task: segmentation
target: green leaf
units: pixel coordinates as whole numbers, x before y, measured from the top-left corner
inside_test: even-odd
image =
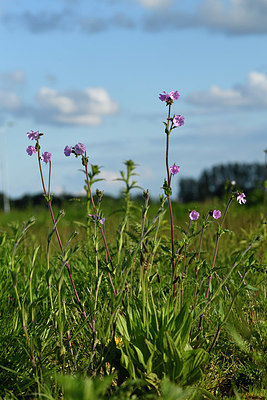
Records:
[[[123,337],[130,342],[130,337],[127,326],[127,323],[124,317],[120,314],[119,315],[118,313],[116,322],[117,328],[118,330]]]
[[[136,351],[139,363],[146,369],[146,366],[143,355],[141,351],[137,346],[133,345],[133,347],[135,350]]]

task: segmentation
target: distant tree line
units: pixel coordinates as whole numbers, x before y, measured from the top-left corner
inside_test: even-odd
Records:
[[[257,163],[229,163],[229,164],[213,166],[212,168],[203,171],[198,179],[188,178],[181,178],[179,184],[179,201],[183,202],[202,201],[215,197],[222,198],[226,191],[227,187],[234,181],[236,185],[237,190],[241,189],[247,195],[253,193],[253,199],[251,195],[250,203],[256,203],[263,200],[264,186],[264,181],[266,177],[265,165]],[[29,195],[27,194],[22,197],[17,199],[9,199],[11,208],[22,209],[45,205],[46,201],[43,194]],[[73,195],[67,194],[63,194],[58,196],[53,196],[53,204],[61,209],[65,203],[73,199]],[[2,193],[0,191],[0,210],[2,210],[4,202]],[[142,201],[142,196],[136,196],[136,200]],[[111,196],[104,196],[111,199]]]
[[[44,206],[46,203],[46,201],[43,194],[29,195],[27,194],[17,199],[9,199],[10,204],[11,208],[20,209],[24,209],[39,206]],[[63,206],[65,202],[73,198],[73,196],[64,194],[64,195],[57,196],[53,196],[53,204],[59,207]],[[2,192],[1,194],[0,192],[0,210],[1,208],[2,210],[4,201]]]
[[[33,194],[35,195],[26,194],[20,198],[14,199],[9,198],[10,208],[19,210],[28,209],[36,207],[44,207],[47,203],[43,193]],[[53,195],[52,200],[53,206],[60,208],[64,208],[67,202],[75,202],[86,201],[86,195],[75,196],[70,194],[62,194],[60,195]],[[4,207],[4,198],[3,193],[0,192],[0,212]],[[105,201],[113,198],[108,195],[105,195]]]
[[[227,186],[231,185],[231,182],[235,182],[237,188],[248,194],[254,191],[262,192],[263,197],[263,192],[265,176],[266,173],[264,164],[256,163],[229,163],[224,165],[223,164],[212,167],[203,171],[198,179],[188,178],[181,178],[179,184],[179,199],[181,202],[202,201],[215,197],[222,198],[225,193]]]

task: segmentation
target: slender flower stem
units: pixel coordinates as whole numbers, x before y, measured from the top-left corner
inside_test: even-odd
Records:
[[[175,270],[175,259],[174,238],[173,218],[172,207],[170,196],[170,194],[167,194],[168,203],[169,207],[170,222],[171,232],[171,238],[172,256],[171,260],[172,268],[172,280],[174,280]],[[172,188],[171,187],[171,177],[169,169],[169,137],[172,126],[169,131],[169,127],[170,119],[171,108],[171,104],[169,104],[168,117],[168,121],[166,129],[166,165],[167,177],[168,189]],[[173,296],[175,296],[175,282],[173,285]]]
[[[50,200],[51,183],[51,161],[49,161],[49,174],[48,189],[48,199]]]
[[[206,226],[208,218],[209,218],[210,212],[208,212],[206,216],[205,221],[203,224],[200,238],[199,247],[197,258],[197,263],[199,262],[202,245],[204,233]],[[197,299],[197,286],[198,270],[198,266],[196,263],[195,272],[195,281],[194,298],[194,310],[195,310]]]
[[[223,224],[225,220],[226,215],[231,204],[233,199],[232,196],[231,196],[228,202],[223,215],[221,224],[218,229],[216,237],[216,241],[215,246],[213,258],[211,266],[211,272],[208,279],[208,284],[205,296],[206,300],[208,301],[209,294],[210,290],[210,288],[213,272],[213,268],[214,268],[218,250],[219,241],[222,234],[223,233],[222,228]],[[202,326],[203,318],[203,314],[201,314],[200,317],[198,328],[199,332],[201,330]]]
[[[90,195],[92,205],[95,215],[97,215],[97,212],[92,194],[91,187],[89,180],[88,170],[87,166],[87,162],[83,165],[85,166],[86,178],[88,188]],[[111,257],[107,243],[104,231],[102,226],[100,225],[99,227],[104,244],[107,256],[110,264],[113,270],[113,266]],[[110,272],[108,272],[108,276],[110,281],[110,283],[115,297],[117,294],[111,276]]]
[[[215,245],[214,254],[211,267],[211,271],[213,270],[215,263],[217,255],[218,250],[219,240],[221,236],[222,233],[221,230],[222,227],[228,210],[232,201],[232,196],[229,200],[223,215],[222,221],[220,226],[220,230],[217,231],[216,241]],[[212,276],[212,272],[209,277],[207,290],[206,293],[206,299],[208,299],[210,287]]]
[[[197,262],[198,260],[199,262],[200,256],[202,245],[203,237],[207,222],[208,218],[209,218],[210,212],[208,212],[206,216],[204,224],[203,224],[200,238],[199,247],[197,258]]]
[[[39,145],[38,148],[38,160],[40,173],[44,194],[47,198],[47,201],[49,209],[54,226],[60,249],[63,251],[63,248],[60,236],[57,228],[57,224],[54,215],[51,202],[50,196],[47,195],[47,192],[45,187],[41,163],[40,152]],[[84,310],[79,297],[75,284],[73,280],[68,261],[65,262],[65,263],[69,276],[75,295],[77,301],[81,312],[84,318],[87,320],[87,316]],[[92,330],[92,325],[88,320],[88,324]],[[50,185],[50,181],[49,179],[49,183]],[[50,192],[50,188],[49,186],[49,190]]]
[[[184,288],[183,286],[184,280],[186,276],[186,257],[188,242],[188,238],[189,232],[191,225],[191,220],[190,218],[188,225],[188,227],[186,235],[186,239],[184,249],[183,269],[182,272],[181,288],[180,297],[180,309],[182,309],[183,303],[183,296]]]

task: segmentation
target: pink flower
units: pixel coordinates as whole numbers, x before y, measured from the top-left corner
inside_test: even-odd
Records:
[[[184,120],[185,120],[183,116],[181,115],[175,115],[173,119],[173,125],[176,126],[180,126],[184,125]]]
[[[170,171],[172,175],[177,175],[175,174],[179,173],[180,167],[175,165],[175,163],[170,167]]]
[[[219,219],[221,216],[221,211],[219,210],[213,210],[213,211],[212,215],[214,219]]]
[[[72,152],[72,147],[71,147],[67,145],[66,147],[65,145],[64,152],[64,153],[66,157],[70,156],[70,155]]]
[[[238,193],[237,200],[239,203],[240,204],[244,203],[243,204],[247,203],[246,202],[246,198],[245,200],[246,195],[243,193]]]
[[[88,214],[89,217],[93,217],[91,218],[95,221],[100,221],[98,222],[102,225],[104,225],[105,219],[104,217],[100,219],[99,215],[95,214],[97,215],[92,214]]]
[[[74,150],[76,155],[83,155],[85,153],[86,149],[84,145],[85,144],[79,143],[74,146]]]
[[[196,211],[194,210],[190,212],[189,216],[191,220],[198,220],[199,216],[199,213]]]
[[[44,152],[41,156],[41,160],[46,163],[50,162],[52,157],[51,153],[47,152]]]
[[[39,131],[35,131],[31,130],[30,132],[27,132],[27,135],[30,140],[37,140],[39,137]]]
[[[170,97],[174,100],[178,100],[180,96],[179,92],[177,91],[171,91],[170,93]]]
[[[180,96],[178,91],[173,91],[173,90],[169,93],[165,91],[161,94],[159,95],[159,99],[162,101],[166,101],[166,103],[169,99],[174,100],[178,100],[179,96]]]
[[[31,156],[36,153],[36,150],[34,146],[28,146],[26,150],[26,152],[27,152],[29,156]]]

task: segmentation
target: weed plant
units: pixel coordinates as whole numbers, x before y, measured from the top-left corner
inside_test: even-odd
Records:
[[[158,203],[151,203],[148,190],[143,191],[143,201],[133,201],[131,191],[138,186],[135,176],[136,166],[132,160],[127,160],[119,179],[124,185],[124,191],[115,211],[109,211],[101,190],[92,191],[92,186],[100,182],[98,165],[90,165],[85,147],[81,142],[64,148],[65,157],[73,156],[82,163],[85,179],[84,221],[77,217],[81,212],[81,202],[66,212],[54,209],[51,191],[51,177],[52,155],[46,151],[41,154],[41,132],[29,131],[27,137],[36,144],[27,147],[27,154],[37,156],[44,198],[52,221],[48,226],[47,216],[38,213],[39,221],[30,215],[26,223],[13,223],[0,232],[0,283],[2,296],[0,314],[0,396],[4,399],[45,398],[50,399],[166,399],[264,398],[266,375],[266,328],[264,324],[266,293],[264,276],[266,261],[264,246],[266,239],[266,225],[258,210],[247,210],[245,193],[233,182],[227,187],[225,204],[181,206],[172,202],[172,183],[180,169],[178,165],[169,163],[170,140],[176,129],[184,124],[184,117],[172,113],[172,105],[179,97],[177,90],[159,95],[160,100],[167,106],[167,117],[164,126],[166,138],[166,176],[163,182],[163,193]],[[48,183],[44,181],[43,167],[48,167]]]

